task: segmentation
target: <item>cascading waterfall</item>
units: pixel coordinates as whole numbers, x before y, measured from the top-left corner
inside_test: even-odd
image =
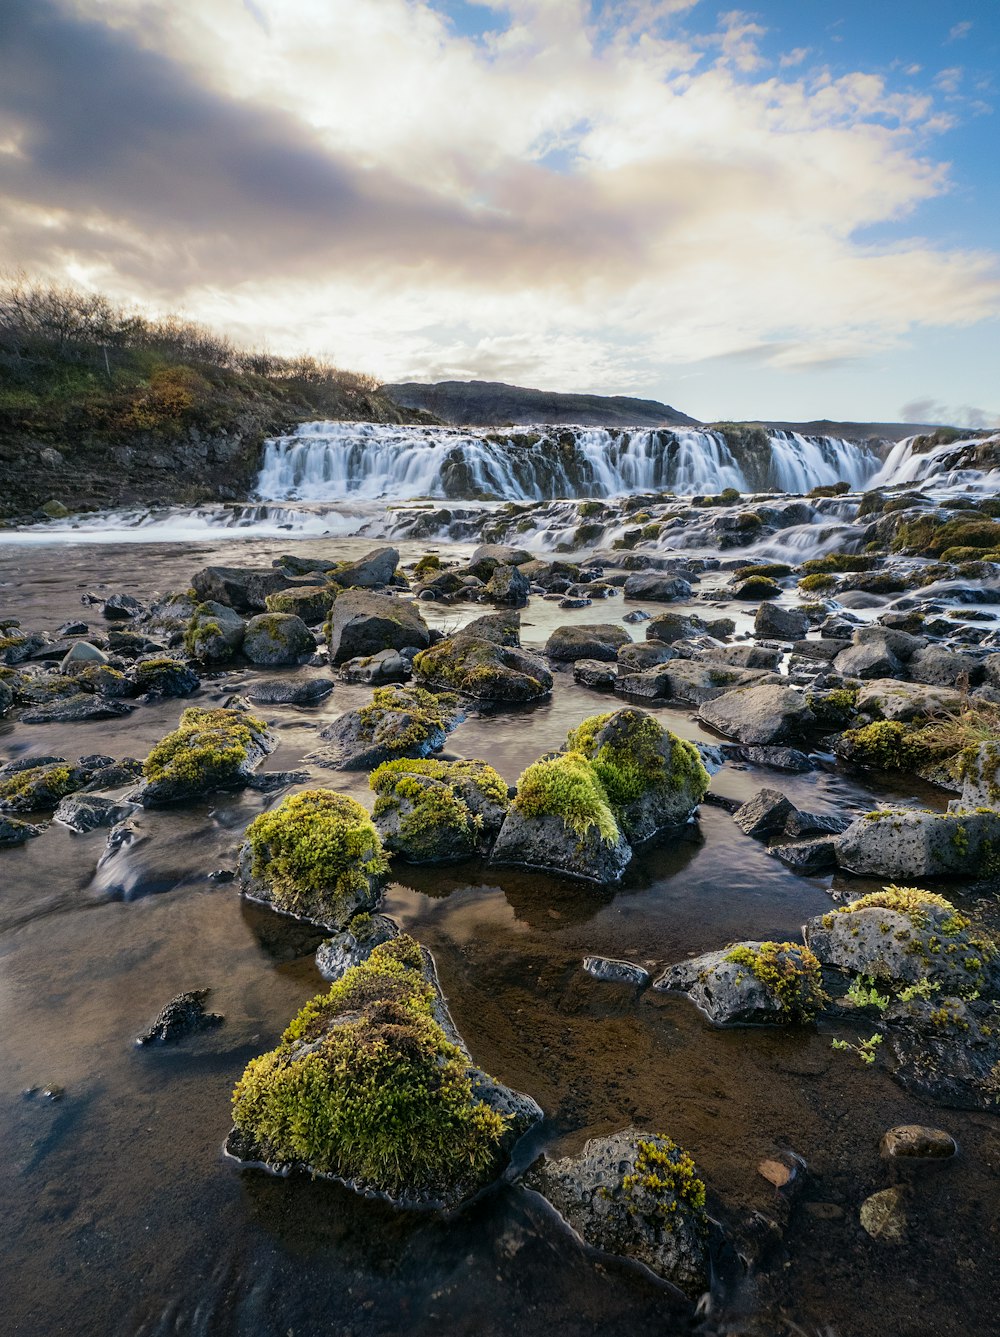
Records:
[[[741,461],[722,433],[694,429],[613,431],[599,428],[543,428],[509,433],[474,434],[464,429],[328,422],[305,424],[291,435],[267,441],[256,492],[262,500],[326,501],[428,498],[533,501],[580,497],[609,497],[647,491],[669,491],[683,495],[734,488],[744,492],[755,490],[747,476],[751,471],[758,489],[797,492],[843,480],[860,489],[879,467],[879,458],[866,447],[846,441],[782,432],[768,433],[769,455]]]

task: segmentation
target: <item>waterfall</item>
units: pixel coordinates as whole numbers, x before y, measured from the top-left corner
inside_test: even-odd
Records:
[[[914,450],[919,437],[907,438],[894,446],[881,469],[868,484],[869,488],[899,485],[918,485],[931,484],[937,488],[948,488],[958,486],[977,486],[986,491],[995,491],[1000,482],[996,468],[977,467],[972,461],[976,451],[992,446],[994,455],[1000,443],[1000,436],[965,438],[942,444],[922,453]]]
[[[859,489],[879,467],[879,460],[869,449],[850,442],[780,431],[767,434],[768,456],[739,459],[722,433],[696,429],[642,430],[549,427],[485,433],[446,427],[407,427],[367,423],[318,422],[305,424],[293,434],[267,441],[256,495],[263,501],[404,500],[422,498],[534,501],[562,498],[605,497],[649,491],[670,491],[678,494],[717,493],[730,486],[744,492],[754,490],[747,478],[750,467],[756,488],[798,493],[842,480]]]

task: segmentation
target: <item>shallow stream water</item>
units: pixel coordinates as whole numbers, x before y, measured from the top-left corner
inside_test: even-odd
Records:
[[[724,809],[706,804],[681,839],[637,857],[614,895],[544,876],[472,865],[417,870],[398,864],[385,909],[433,952],[455,1021],[478,1064],[540,1101],[547,1119],[524,1152],[576,1150],[587,1137],[632,1125],[666,1132],[692,1153],[709,1188],[709,1206],[744,1252],[759,1235],[753,1213],[775,1214],[775,1191],[755,1170],[760,1159],[793,1149],[810,1167],[803,1196],[765,1268],[745,1276],[733,1252],[720,1257],[717,1305],[698,1317],[644,1271],[588,1253],[535,1194],[507,1183],[451,1219],[396,1212],[331,1184],[242,1170],[223,1156],[231,1090],[248,1059],[273,1045],[292,1014],[323,985],[312,958],[323,933],[241,900],[235,884],[210,880],[212,871],[231,868],[243,828],[274,797],[251,792],[138,815],[139,838],[95,878],[107,832],[78,836],[54,824],[38,839],[0,855],[0,1117],[7,1132],[0,1187],[1,1332],[298,1337],[623,1335],[836,1333],[843,1337],[962,1337],[1000,1332],[995,1296],[1000,1205],[1000,1138],[994,1118],[929,1108],[884,1073],[831,1050],[831,1028],[715,1030],[686,999],[597,983],[580,969],[584,954],[619,956],[658,966],[738,940],[796,937],[803,920],[830,907],[831,877],[797,877],[738,831]],[[50,632],[70,617],[101,623],[80,595],[121,590],[141,597],[188,586],[192,572],[211,561],[268,564],[289,541],[227,539],[210,545],[0,546],[0,612]],[[509,780],[610,699],[578,687],[566,671],[544,705],[471,715],[449,738],[445,757],[484,757]],[[220,703],[255,671],[209,676],[193,701],[141,705],[125,720],[61,726],[0,722],[0,757],[102,753],[143,757],[190,703]],[[901,1174],[878,1159],[880,1133],[904,1122],[937,1123],[959,1138],[960,1157],[907,1178],[914,1228],[907,1244],[893,1248],[870,1239],[857,1223],[860,1202]],[[741,799],[770,783],[813,812],[861,812],[887,796],[943,805],[946,795],[873,789],[824,767],[796,777],[729,764],[712,780],[715,793]],[[319,707],[262,709],[281,741],[267,769],[301,768],[319,728],[369,695],[340,683]],[[173,1049],[137,1050],[134,1040],[173,994],[206,986],[226,1024]],[[539,647],[556,624],[621,620],[621,597],[572,613],[534,599],[522,616],[524,644]],[[312,769],[310,779],[370,802],[366,775]],[[336,556],[362,551],[365,543],[301,540],[295,552]],[[708,738],[686,711],[658,709],[661,720],[684,737]],[[429,607],[429,618],[449,627],[480,612]]]

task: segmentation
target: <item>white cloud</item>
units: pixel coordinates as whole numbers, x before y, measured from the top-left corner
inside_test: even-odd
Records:
[[[967,36],[974,26],[971,21],[963,21],[956,24],[950,29],[947,41],[952,41],[959,40]]]

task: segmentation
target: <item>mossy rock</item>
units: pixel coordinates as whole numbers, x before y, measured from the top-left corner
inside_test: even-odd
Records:
[[[415,686],[392,685],[375,689],[370,704],[358,710],[347,712],[319,733],[324,745],[315,755],[316,762],[332,769],[371,769],[387,761],[404,758],[419,759],[441,749],[448,735],[465,717],[455,696],[448,694],[435,694]]]
[[[62,798],[83,787],[90,779],[92,768],[75,766],[61,758],[27,758],[0,768],[0,810],[12,813],[43,811],[55,809]]]
[[[228,605],[212,601],[208,601],[197,605],[187,625],[184,636],[184,648],[192,658],[208,663],[224,663],[231,659],[242,648],[245,632],[245,625],[242,617]]]
[[[378,834],[367,811],[353,799],[330,790],[312,788],[288,797],[276,808],[257,817],[247,829],[239,857],[240,880],[243,893],[280,911],[335,929],[343,929],[356,913],[374,908],[389,869]]]
[[[398,1206],[454,1207],[482,1190],[503,1172],[515,1142],[542,1115],[537,1103],[500,1085],[474,1066],[449,1017],[431,961],[412,938],[402,935],[375,948],[366,962],[347,971],[327,992],[308,1003],[286,1029],[276,1049],[251,1061],[237,1085],[233,1097],[234,1128],[226,1145],[230,1154],[245,1162],[262,1163],[279,1172],[295,1169],[340,1180],[362,1194],[387,1197]]]
[[[310,627],[324,622],[332,608],[336,593],[336,587],[320,584],[307,586],[295,586],[270,594],[266,598],[267,612],[294,615]]]
[[[0,812],[0,848],[7,848],[19,845],[42,834],[45,827],[7,816]]]
[[[778,598],[781,593],[781,587],[774,579],[764,576],[751,576],[746,579],[738,581],[733,590],[733,597],[742,600],[760,600]]]
[[[387,850],[413,863],[432,863],[456,861],[489,852],[502,825],[509,803],[507,785],[493,768],[479,760],[446,762],[428,759],[420,761],[399,760],[385,763],[372,773],[368,783],[377,796],[372,818]]]
[[[241,788],[248,783],[255,768],[274,746],[263,721],[242,710],[221,708],[207,710],[191,707],[182,713],[179,727],[164,738],[150,752],[143,769],[146,782],[134,796],[146,808],[204,796],[215,791]]]
[[[510,704],[523,703],[541,698],[551,691],[553,680],[547,665],[536,655],[517,646],[502,644],[472,631],[466,631],[441,641],[416,655],[413,664],[415,675],[426,683],[482,701]]]
[[[242,652],[251,663],[264,666],[291,665],[301,663],[316,651],[316,643],[314,637],[300,617],[287,613],[264,613],[251,618],[246,624]]]
[[[201,681],[197,673],[188,665],[176,659],[161,657],[137,662],[130,671],[129,678],[137,693],[157,697],[185,697],[197,690]]]
[[[784,1024],[806,1022],[812,1019],[827,1001],[817,957],[802,943],[744,942],[667,968],[655,982],[654,989],[684,991],[717,1025]]]

